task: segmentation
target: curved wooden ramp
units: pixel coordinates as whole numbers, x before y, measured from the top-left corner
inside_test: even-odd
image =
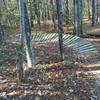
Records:
[[[64,46],[70,47],[74,49],[72,50],[74,50],[80,53],[84,53],[85,51],[85,53],[90,52],[95,52],[93,53],[97,52],[96,48],[88,41],[85,39],[72,35],[63,34],[63,40]],[[45,42],[57,42],[58,44],[58,33],[49,33],[39,32],[37,33],[33,33],[33,36],[32,41]]]

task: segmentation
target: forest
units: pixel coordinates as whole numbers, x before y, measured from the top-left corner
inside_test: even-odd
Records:
[[[0,0],[0,100],[100,100],[100,0]]]

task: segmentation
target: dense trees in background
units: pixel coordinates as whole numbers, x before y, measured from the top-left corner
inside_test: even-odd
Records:
[[[88,19],[91,20],[92,26],[95,26],[97,20],[98,22],[99,18],[99,1],[97,0],[83,0],[85,1],[79,0],[61,0],[61,4],[59,5],[63,6],[61,8],[62,21],[63,20],[62,24],[66,24],[66,28],[69,25],[75,26],[76,35],[80,36],[82,35],[82,21],[87,15],[88,17]],[[26,3],[28,10],[29,19],[31,24],[31,27],[35,27],[36,26],[40,29],[42,26],[42,24],[46,25],[47,20],[52,20],[53,24],[53,28],[52,29],[55,33],[57,30],[57,13],[56,0],[26,0],[27,3]],[[12,27],[18,27],[19,25],[19,14],[18,5],[18,1],[14,0],[1,0],[0,7],[1,7],[0,14],[0,20],[1,24]],[[81,35],[79,35],[80,33]]]
[[[45,1],[39,0],[26,0],[27,2],[29,17],[31,22],[31,26],[33,26],[33,23],[34,25],[36,21],[39,25],[40,28],[41,21],[49,19],[52,19],[52,14],[55,14],[56,16],[56,0],[43,0]],[[2,21],[4,21],[1,23],[5,24],[3,22],[5,22],[9,25],[15,24],[15,25],[19,22],[17,22],[19,18],[18,4],[16,0],[1,0],[0,7],[2,7],[3,11],[2,14],[3,12]],[[81,1],[78,0],[79,1],[76,0],[63,0],[61,1],[62,7],[62,13],[64,22],[66,19],[67,24],[68,22],[68,21],[72,20],[73,22],[74,18],[74,14],[73,11],[74,3],[72,2],[76,2],[75,1],[78,3],[79,2]],[[84,13],[88,13],[87,14],[89,16],[89,20],[90,18],[92,13],[92,17],[94,20],[94,15],[96,14],[97,16],[98,12],[97,14],[97,9],[96,9],[99,5],[98,0],[84,0],[83,2],[82,0],[83,8],[82,7],[83,15],[84,16],[86,16],[86,14],[84,14]],[[54,17],[53,19],[55,19]],[[13,22],[12,20],[13,18]]]

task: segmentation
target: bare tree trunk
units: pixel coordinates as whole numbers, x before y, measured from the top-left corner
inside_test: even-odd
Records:
[[[24,0],[19,0],[19,4],[20,16],[20,28],[21,32],[20,30],[21,34],[20,44],[20,48],[18,52],[18,63],[17,67],[18,71],[18,77],[20,82],[24,82],[23,81],[25,77],[24,75],[23,64],[23,58],[24,48],[24,44],[25,30],[25,24],[24,11]]]
[[[2,11],[0,9],[0,46],[4,41],[4,33],[1,21],[2,19]]]
[[[96,23],[96,0],[92,0],[92,27],[94,27]]]
[[[53,32],[56,32],[57,27],[56,26],[56,15],[54,5],[55,7],[53,0],[50,1],[50,2],[52,6],[52,16],[53,28]]]
[[[26,38],[27,46],[26,50],[27,58],[28,66],[29,68],[33,68],[34,70],[35,66],[35,62],[36,64],[35,59],[34,50],[32,45],[31,38],[31,26],[30,26],[28,14],[26,4],[24,5],[25,9],[24,7],[25,11],[25,30]]]
[[[83,35],[82,21],[82,0],[75,0],[74,2],[75,6],[74,4],[75,8],[74,10],[76,11],[74,11],[75,13],[74,12],[75,16],[74,14],[75,18],[74,16],[75,20],[75,32],[77,36],[82,37]]]
[[[33,1],[29,0],[30,6],[30,17],[31,27],[33,27],[33,17],[32,6],[32,2]]]
[[[41,28],[41,24],[40,17],[40,12],[38,8],[37,2],[36,1],[38,0],[34,0],[34,4],[35,14],[37,18],[37,22],[39,26],[39,28]]]
[[[88,16],[90,21],[91,20],[91,16],[90,9],[90,2],[91,1],[87,0],[88,12]]]
[[[66,24],[69,24],[69,1],[67,0],[65,2],[66,6],[65,4],[66,9],[65,10],[66,16],[65,16],[67,20],[66,19]]]
[[[58,19],[58,23],[59,37],[59,45],[61,58],[61,61],[63,61],[64,57],[63,42],[63,32],[64,34],[63,29],[63,24],[62,20],[61,7],[61,0],[56,0],[57,12]]]
[[[96,14],[97,12],[96,16],[97,14],[96,21],[99,22],[99,4],[100,6],[99,1],[95,2],[97,3],[96,8]]]

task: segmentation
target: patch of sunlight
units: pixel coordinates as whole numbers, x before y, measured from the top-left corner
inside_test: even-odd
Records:
[[[69,26],[69,29],[73,29],[73,26]]]
[[[100,62],[99,62],[95,64],[91,64],[87,65],[87,68],[91,68],[87,71],[77,71],[76,74],[78,75],[82,73],[87,74],[91,74],[95,75],[95,78],[100,78]]]
[[[18,94],[14,91],[13,92],[6,94],[10,96]]]
[[[93,30],[92,28],[90,32],[93,32],[95,35],[95,31],[96,32],[100,33],[100,28],[93,28]]]
[[[86,66],[88,67],[100,67],[100,64],[90,64],[88,65]]]
[[[2,92],[1,94],[0,92],[0,97],[5,96],[6,96],[6,92]]]
[[[95,42],[93,41],[98,42],[100,42],[100,39],[96,39],[92,38],[94,39],[90,38],[91,39],[88,38],[86,39],[92,42],[92,41]]]
[[[90,75],[91,74],[95,76],[95,78],[100,78],[100,70],[91,70],[89,71],[83,71],[85,72],[81,71],[77,71],[76,74],[78,75],[82,73],[85,75]]]

